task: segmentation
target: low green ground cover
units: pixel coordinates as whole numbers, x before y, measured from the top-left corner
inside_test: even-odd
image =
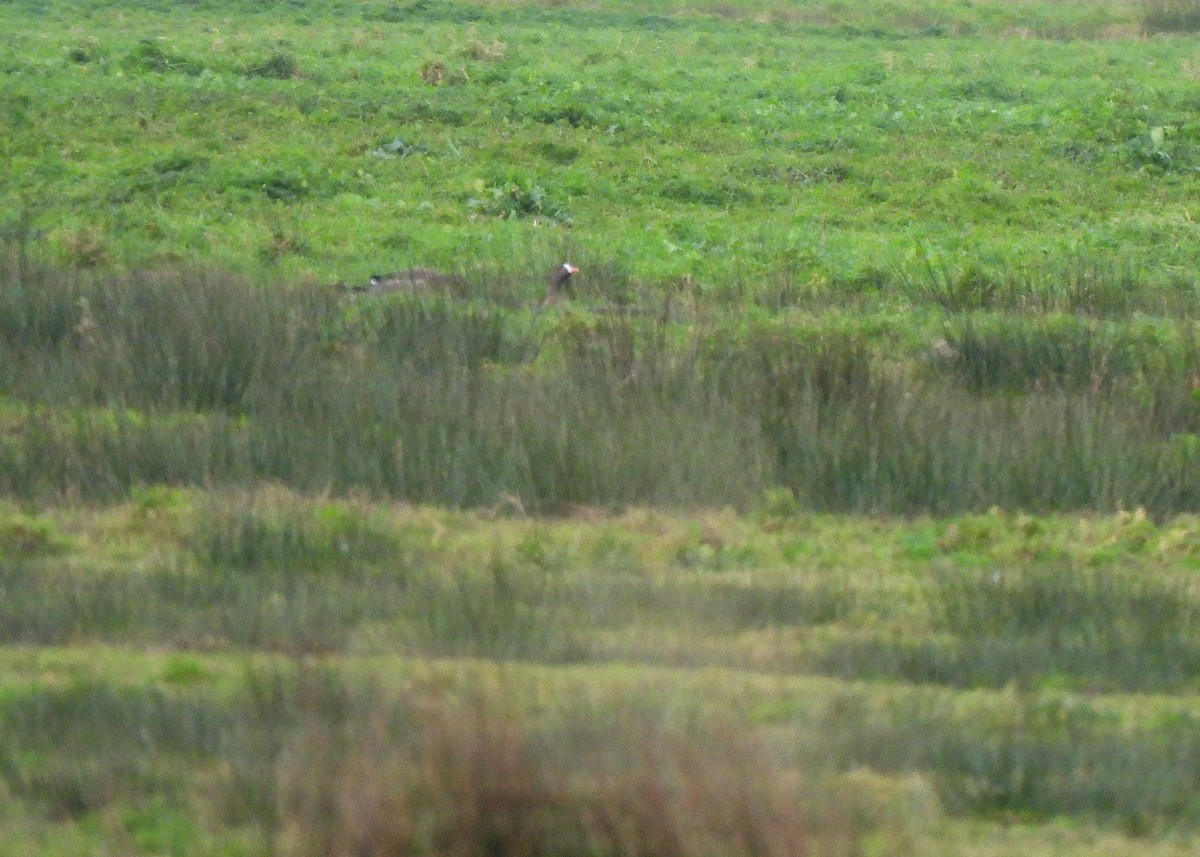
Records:
[[[7,795],[0,828],[29,853],[221,854],[434,853],[447,842],[479,854],[490,837],[534,853],[658,853],[664,842],[692,854],[696,831],[673,815],[707,807],[720,853],[1011,853],[1021,853],[1093,853],[1098,844],[1128,853],[1187,853],[1195,830],[1197,647],[1195,574],[1200,548],[1193,517],[1156,523],[1142,515],[1038,517],[1000,513],[905,522],[798,514],[770,497],[749,517],[727,511],[685,516],[648,510],[555,521],[309,498],[277,489],[231,493],[147,489],[119,505],[0,512],[3,645],[0,649],[0,789]],[[654,801],[653,818],[637,814],[642,801]]]
[[[1200,166],[1200,141],[1191,108],[1200,61],[1187,34],[1142,38],[1148,7],[1135,3],[811,4],[601,4],[357,3],[343,10],[323,4],[9,4],[3,8],[0,200],[6,234],[36,237],[71,265],[139,267],[210,261],[229,268],[358,281],[378,269],[423,262],[472,272],[521,271],[528,280],[568,254],[591,274],[617,274],[639,290],[686,276],[718,295],[771,294],[787,302],[887,285],[900,270],[920,271],[922,252],[953,272],[1050,277],[1076,257],[1101,266],[1135,265],[1139,279],[1159,288],[1190,279],[1198,258],[1190,209]]]

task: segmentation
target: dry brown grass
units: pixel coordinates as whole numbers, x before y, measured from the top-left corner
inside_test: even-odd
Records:
[[[651,723],[577,724],[548,733],[497,713],[485,704],[433,706],[398,719],[377,710],[359,725],[340,733],[317,727],[285,770],[279,852],[290,857],[397,857],[401,855],[452,855],[456,857],[710,857],[797,857],[857,854],[866,822],[823,796],[812,777],[781,763],[762,741],[751,740],[729,728],[716,727],[689,734]]]

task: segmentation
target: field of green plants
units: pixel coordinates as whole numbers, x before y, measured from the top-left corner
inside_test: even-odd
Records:
[[[769,0],[541,3],[369,0],[335,4],[199,0],[190,3],[11,0],[0,40],[4,179],[0,196],[4,234],[33,238],[68,265],[129,268],[217,263],[227,269],[357,280],[379,269],[421,262],[486,275],[538,272],[567,253],[593,276],[593,288],[624,286],[638,293],[690,276],[705,292],[801,305],[815,294],[843,297],[892,285],[897,268],[918,277],[927,257],[947,276],[1032,283],[1058,279],[1080,261],[1166,290],[1188,282],[1197,262],[1192,211],[1200,145],[1194,111],[1200,56],[1190,35],[1134,37],[1179,23],[1187,0],[1162,0],[1159,14],[1136,0],[814,3]]]
[[[0,7],[0,853],[254,857],[800,857],[804,855],[1180,855],[1200,852],[1200,236],[1192,214],[1200,189],[1200,6],[1189,0],[814,0],[341,0],[9,1]],[[455,274],[446,290],[382,296],[355,291],[371,275],[412,265]],[[541,306],[547,272],[564,258],[580,266],[565,303]]]

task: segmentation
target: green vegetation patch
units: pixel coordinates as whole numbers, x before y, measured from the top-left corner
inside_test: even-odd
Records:
[[[728,510],[682,515],[640,508],[615,517],[588,509],[564,519],[530,519],[512,505],[480,514],[299,495],[275,487],[256,493],[145,488],[115,507],[46,508],[38,515],[97,550],[1,566],[0,785],[10,797],[0,827],[20,837],[31,819],[92,844],[120,842],[133,853],[195,853],[201,842],[259,855],[303,828],[298,844],[394,840],[398,817],[420,825],[449,818],[428,801],[486,807],[497,792],[463,771],[503,770],[507,784],[528,784],[503,805],[528,836],[605,842],[613,829],[596,818],[637,819],[626,799],[643,788],[661,796],[654,817],[700,800],[733,801],[705,838],[779,829],[773,806],[801,813],[823,843],[883,842],[891,853],[973,853],[958,837],[1019,821],[1039,842],[1067,823],[1082,837],[1136,834],[1151,854],[1200,825],[1195,803],[1196,522],[1192,516],[1154,522],[1145,513],[1045,517],[1001,512],[905,521],[808,515],[776,491],[752,518]],[[489,830],[450,825],[440,835],[475,841]],[[765,806],[743,812],[746,794]]]
[[[4,237],[33,239],[69,266],[124,270],[191,262],[348,281],[412,263],[485,270],[520,259],[527,280],[568,253],[587,271],[620,263],[647,289],[687,276],[717,293],[787,296],[853,292],[885,272],[890,283],[921,282],[926,252],[950,281],[923,285],[953,302],[1001,299],[1010,280],[1034,280],[1042,301],[1080,302],[1092,285],[1054,282],[1076,258],[1095,268],[1134,266],[1155,290],[1172,291],[1197,262],[1187,208],[1194,194],[1200,148],[1188,107],[1195,60],[1187,38],[1137,34],[1186,29],[1188,3],[895,3],[886,5],[661,2],[641,5],[454,2],[259,5],[215,0],[180,6],[86,2],[49,8],[10,2],[2,11],[10,54],[0,110],[13,120],[3,153],[13,167],[0,182]]]
[[[10,508],[0,511],[0,556],[12,561],[27,558],[58,555],[67,551],[73,546],[70,537],[61,531],[53,519],[40,515],[31,515]]]

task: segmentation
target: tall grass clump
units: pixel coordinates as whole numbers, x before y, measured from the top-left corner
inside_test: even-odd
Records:
[[[475,371],[486,363],[519,363],[525,356],[526,342],[514,339],[513,325],[504,312],[496,308],[438,298],[428,300],[409,297],[352,307],[350,321],[359,334],[369,339],[376,356],[396,365],[425,372],[441,367],[460,366]]]
[[[245,66],[242,73],[250,77],[260,77],[281,80],[287,80],[301,77],[300,63],[295,55],[287,51],[277,49],[264,59]]]
[[[883,772],[928,771],[942,805],[950,812],[983,815],[1016,815],[1029,820],[1067,817],[1116,825],[1138,834],[1190,826],[1200,819],[1189,782],[1197,775],[1195,717],[1187,712],[1165,714],[1152,723],[1134,724],[1074,694],[1011,691],[981,705],[971,705],[963,698],[929,697],[898,704],[890,699],[885,707],[859,693],[840,694],[829,705],[816,731],[840,766],[863,765]]]
[[[478,702],[465,705],[435,705],[394,722],[377,715],[340,734],[317,720],[299,734],[304,744],[283,772],[280,851],[292,857],[332,853],[410,854],[635,855],[705,855],[715,853],[753,857],[796,857],[809,854],[853,854],[873,822],[853,816],[821,793],[818,776],[790,770],[764,745],[731,730],[706,727],[689,734],[649,722],[617,731],[586,722],[562,724],[564,731],[530,728]]]
[[[192,696],[178,696],[152,688],[121,688],[101,682],[83,680],[60,688],[40,687],[6,695],[0,711],[0,779],[13,795],[25,800],[43,812],[47,818],[76,821],[128,801],[144,803],[154,799],[183,812],[190,783],[187,770],[199,760],[215,756],[234,729],[229,708]]]
[[[273,389],[318,339],[332,299],[317,291],[265,288],[220,272],[190,271],[102,278],[44,267],[26,268],[19,276],[7,271],[0,295],[6,309],[0,343],[21,371],[4,376],[5,392],[29,400],[60,404],[114,405],[159,410],[220,411],[237,414],[256,385]]]
[[[138,278],[85,292],[81,364],[104,373],[104,378],[84,375],[81,379],[103,403],[152,408],[179,407],[189,410],[221,410],[232,414],[242,411],[256,384],[276,385],[314,344],[321,311],[305,297],[218,275],[190,274],[180,278]]]
[[[0,254],[3,266],[0,270],[3,286],[0,290],[0,343],[9,359],[4,362],[11,366],[25,350],[47,349],[61,344],[75,333],[81,319],[78,289],[73,281],[27,257],[21,248]]]
[[[952,313],[984,310],[1013,312],[1024,315],[1066,313],[1105,319],[1127,318],[1137,312],[1172,317],[1194,317],[1200,306],[1193,282],[1185,278],[1162,278],[1131,259],[1109,259],[1072,255],[1060,260],[1033,265],[1016,264],[1006,260],[974,259],[960,263],[931,258],[923,252],[916,263],[893,266],[887,277],[889,287],[915,304],[932,304]]]
[[[1009,316],[969,317],[948,323],[945,338],[955,353],[954,369],[962,383],[973,392],[1000,390],[1026,390],[1041,387],[1064,389],[1099,389],[1112,383],[1115,377],[1129,374],[1133,367],[1133,357],[1122,331],[1098,326],[1072,316],[1027,319]]]
[[[1011,681],[1028,683],[1042,677],[1067,676],[1093,686],[1137,690],[1169,691],[1191,687],[1200,659],[1200,606],[1185,581],[1153,578],[1109,568],[1100,570],[1041,565],[1026,567],[976,570],[960,569],[939,571],[930,600],[936,628],[954,634],[960,642],[945,666],[949,671],[942,681],[1002,686]]]
[[[223,493],[197,508],[189,541],[192,550],[200,561],[210,566],[240,569],[286,568],[295,570],[326,571],[344,570],[352,566],[397,559],[401,546],[377,513],[362,505],[334,502],[315,504],[301,501],[282,491],[266,489],[248,493]]]
[[[397,530],[361,505],[342,503],[312,503],[276,490],[239,497],[222,496],[216,504],[200,506],[191,543],[204,568],[202,574],[165,570],[157,575],[157,590],[147,594],[151,600],[160,598],[174,610],[205,602],[222,615],[215,629],[236,640],[250,633],[286,651],[321,651],[340,648],[365,627],[374,627],[388,647],[421,654],[488,657],[495,659],[571,659],[574,645],[568,622],[578,599],[556,569],[495,549],[487,561],[464,563],[437,557],[427,536]]]
[[[1165,33],[1191,33],[1200,31],[1200,4],[1193,0],[1141,0],[1141,21],[1143,34],[1150,35]]]

